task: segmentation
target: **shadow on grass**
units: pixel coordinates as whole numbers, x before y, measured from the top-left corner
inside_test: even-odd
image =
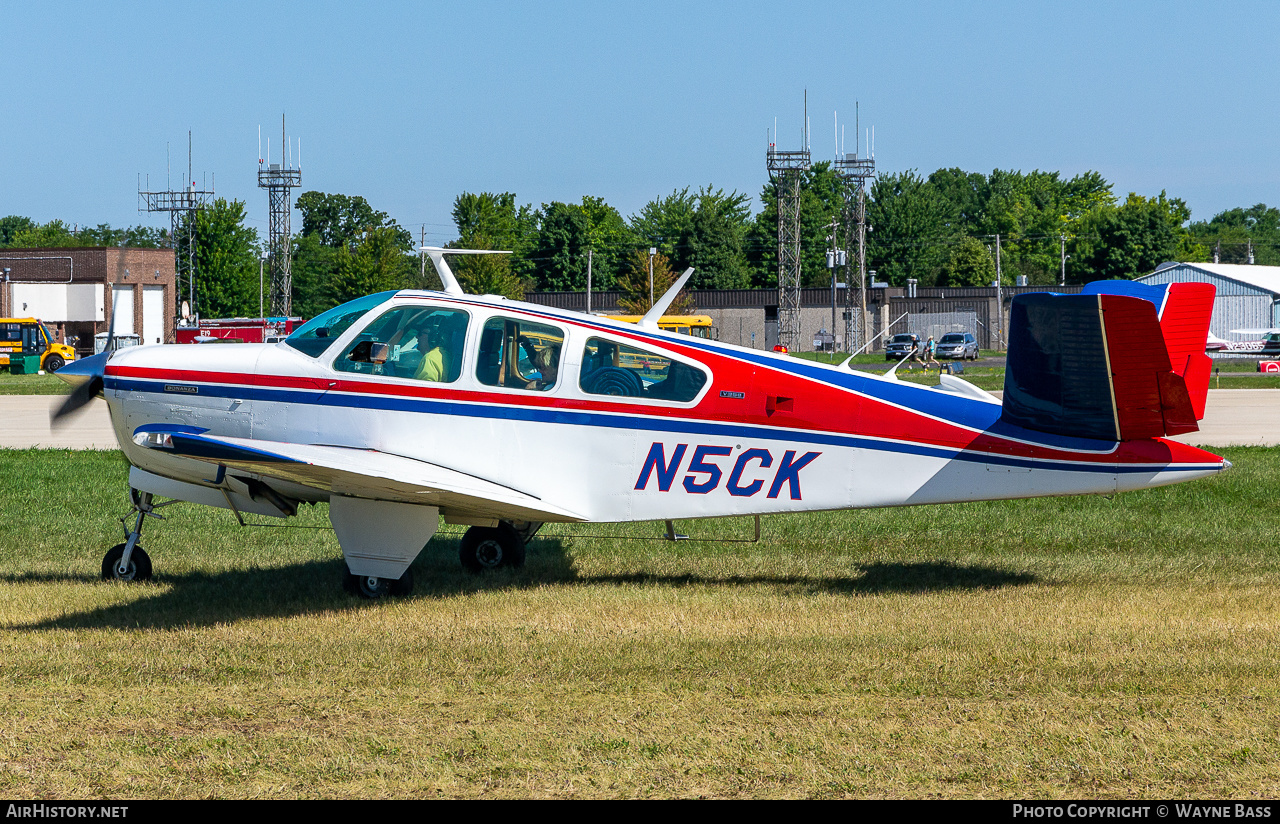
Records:
[[[1039,581],[1033,574],[1003,570],[992,566],[965,565],[946,562],[917,562],[913,563],[877,563],[860,566],[861,575],[824,577],[755,575],[751,576],[653,575],[640,573],[579,578],[579,583],[616,585],[633,584],[653,584],[667,586],[726,586],[767,585],[798,589],[810,592],[825,592],[851,594],[919,593],[962,590],[980,590],[1033,584]]]
[[[341,558],[273,568],[167,575],[161,567],[150,583],[103,582],[88,575],[20,574],[0,576],[0,584],[75,584],[118,588],[130,598],[127,602],[5,627],[11,630],[79,629],[87,628],[164,629],[210,625],[262,618],[341,612],[378,607],[378,603],[347,595],[341,588],[345,565]],[[434,541],[414,564],[415,590],[408,600],[442,598],[488,591],[532,589],[553,584],[729,587],[772,586],[812,593],[877,594],[987,589],[1032,584],[1036,577],[987,566],[962,565],[940,562],[870,564],[861,568],[861,574],[846,576],[735,576],[626,574],[581,576],[560,540],[535,541],[524,568],[471,575],[462,571],[457,561],[457,538]]]

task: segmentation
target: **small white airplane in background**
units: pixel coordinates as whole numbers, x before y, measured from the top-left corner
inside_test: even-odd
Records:
[[[1149,287],[1126,282],[1093,284],[1081,295],[1020,294],[1013,304],[1004,402],[957,377],[943,374],[937,388],[658,330],[657,321],[692,274],[690,269],[636,326],[496,297],[464,295],[444,257],[461,251],[427,247],[445,290],[383,292],[347,303],[316,317],[280,343],[219,346],[153,345],[108,352],[65,367],[57,374],[78,384],[55,417],[63,418],[101,393],[126,460],[136,521],[125,542],[108,550],[101,567],[104,578],[146,580],[153,568],[139,541],[144,522],[164,498],[226,508],[235,513],[289,518],[303,502],[325,501],[347,566],[346,589],[370,598],[411,590],[410,565],[444,521],[469,526],[461,542],[461,562],[472,571],[523,563],[526,543],[545,522],[631,522],[680,519],[1114,492],[1211,476],[1229,466],[1221,457],[1164,438],[1195,430],[1204,410],[1210,367],[1204,348],[1214,289],[1196,283]]]
[[[1264,336],[1258,339],[1243,341],[1228,341],[1209,333],[1206,342],[1206,352],[1213,352],[1280,356],[1280,329],[1274,328],[1260,328],[1256,329],[1237,329],[1231,330],[1231,334],[1258,335]]]

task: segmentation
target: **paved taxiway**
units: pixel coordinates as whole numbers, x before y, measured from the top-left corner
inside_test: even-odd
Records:
[[[104,401],[97,399],[73,418],[69,425],[50,429],[49,414],[63,399],[59,396],[0,396],[0,448],[22,448],[39,447],[85,449],[114,449],[116,445]],[[1181,442],[1211,446],[1257,445],[1272,446],[1280,444],[1280,389],[1210,389],[1206,415],[1199,432],[1177,437]]]

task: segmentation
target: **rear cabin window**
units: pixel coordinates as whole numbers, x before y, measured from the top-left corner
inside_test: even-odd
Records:
[[[630,397],[682,402],[688,402],[697,397],[707,380],[706,374],[698,368],[650,351],[604,339],[590,338],[585,346],[580,374],[580,389],[588,394]]]
[[[334,368],[339,371],[389,376],[429,382],[451,383],[459,379],[469,316],[463,311],[425,306],[403,306],[391,309],[368,325],[342,355],[335,360]]]
[[[564,337],[564,332],[559,328],[515,318],[498,316],[491,318],[484,324],[480,338],[476,375],[480,383],[491,386],[529,391],[550,391],[558,381]]]

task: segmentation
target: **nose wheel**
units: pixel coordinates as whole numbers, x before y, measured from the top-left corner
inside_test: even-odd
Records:
[[[103,580],[138,581],[146,581],[152,578],[152,566],[150,557],[140,545],[134,544],[128,560],[124,560],[125,552],[128,547],[126,542],[114,546],[103,556],[101,573]]]
[[[111,548],[102,559],[101,575],[104,580],[137,581],[151,580],[152,575],[152,563],[148,555],[139,544],[142,528],[146,518],[150,517],[163,520],[163,516],[156,513],[156,509],[176,502],[172,501],[161,504],[155,504],[151,493],[143,492],[130,488],[130,500],[136,517],[132,531],[125,527],[126,541]],[[123,527],[129,516],[120,519]]]
[[[350,594],[364,598],[374,600],[389,596],[395,596],[402,597],[411,594],[413,587],[412,569],[406,569],[399,579],[393,579],[374,576],[357,576],[347,571],[344,578],[344,590]]]

